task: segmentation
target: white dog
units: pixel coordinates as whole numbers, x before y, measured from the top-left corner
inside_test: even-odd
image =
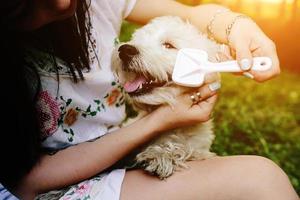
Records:
[[[171,81],[171,76],[175,62],[178,49],[185,48],[193,48],[205,50],[208,53],[210,61],[216,61],[216,55],[220,50],[220,46],[202,34],[192,25],[184,21],[178,17],[166,16],[154,19],[148,24],[139,29],[134,33],[131,41],[118,45],[114,52],[112,60],[114,73],[129,95],[131,102],[139,108],[140,115],[150,112],[159,105],[166,104],[173,106],[176,96],[184,91],[189,89],[175,84]],[[177,169],[181,167],[186,167],[185,162],[191,160],[196,160],[205,159],[216,155],[210,152],[210,148],[214,138],[212,122],[209,121],[204,123],[177,129],[164,133],[142,149],[140,153],[136,156],[136,163],[147,171],[163,179],[171,175]]]

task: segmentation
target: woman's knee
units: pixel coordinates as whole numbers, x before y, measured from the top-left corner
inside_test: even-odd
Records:
[[[228,199],[251,200],[255,199],[274,200],[280,199],[291,200],[298,200],[297,196],[284,172],[273,162],[265,158],[256,156],[232,156],[230,157],[217,157],[202,161],[194,161],[189,163],[190,168],[181,170],[164,181],[161,181],[153,176],[149,176],[141,171],[133,171],[126,174],[122,189],[122,199],[158,199],[163,196],[167,199],[207,199],[224,200]]]
[[[235,175],[240,176],[244,179],[240,182],[238,187],[245,192],[246,195],[249,194],[250,199],[273,199],[271,200],[280,199],[298,199],[298,198],[287,176],[281,168],[275,163],[271,160],[264,157],[258,156],[238,156],[233,159],[237,159],[236,164],[240,168],[236,170],[240,172]]]
[[[276,163],[269,159],[264,157],[258,156],[247,156],[247,158],[243,160],[244,164],[243,165],[248,173],[248,176],[253,178],[254,180],[255,181],[260,182],[256,184],[267,184],[276,182],[279,183],[289,182],[287,176],[284,172]]]

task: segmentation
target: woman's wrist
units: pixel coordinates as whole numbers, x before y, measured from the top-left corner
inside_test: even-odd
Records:
[[[229,44],[229,43],[231,32],[234,27],[239,21],[246,20],[251,21],[248,19],[250,18],[245,15],[239,13],[231,12],[223,12],[225,13],[221,13],[215,20],[213,25],[215,25],[210,29],[214,30],[213,33],[214,33],[213,36],[216,41],[220,43]]]
[[[162,132],[166,130],[167,128],[166,119],[165,121],[166,115],[166,109],[168,109],[167,106],[163,106],[165,105],[161,106],[149,114],[145,117],[146,123],[148,126],[149,124],[148,130],[150,130],[148,133],[155,136],[160,134]]]
[[[237,45],[240,41],[238,40],[248,40],[253,34],[262,33],[264,36],[264,34],[258,25],[250,18],[244,17],[246,18],[239,18],[238,20],[232,21],[235,23],[231,23],[234,25],[231,28],[230,32],[227,36],[228,45],[233,48],[237,48],[236,44]]]
[[[155,124],[155,127],[153,127],[152,132],[154,132],[154,134],[159,134],[162,132],[181,127],[188,125],[193,122],[187,122],[188,118],[188,116],[183,116],[183,115],[182,111],[177,111],[177,109],[169,105],[162,105],[150,114],[149,115],[151,123]],[[190,112],[187,109],[186,112]]]
[[[220,43],[228,44],[228,39],[232,29],[241,21],[247,21],[254,23],[250,18],[243,14],[234,12],[225,7],[220,6],[216,5],[208,5],[206,6],[198,6],[192,8],[189,16],[189,20],[195,25],[203,32],[205,33],[211,38],[215,40]],[[205,11],[205,16],[204,14]]]

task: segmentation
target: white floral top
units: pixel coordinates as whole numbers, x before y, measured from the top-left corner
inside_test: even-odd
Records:
[[[122,21],[130,12],[135,2],[134,0],[92,0],[90,10],[92,26],[91,31],[92,42],[91,46],[95,50],[91,52],[91,71],[83,73],[86,80],[75,84],[67,73],[63,72],[67,69],[61,60],[57,59],[60,71],[59,88],[55,72],[50,71],[53,67],[49,66],[51,62],[47,62],[50,58],[45,55],[43,61],[38,63],[42,75],[42,90],[39,96],[38,111],[40,115],[41,126],[43,133],[43,146],[52,150],[56,150],[100,137],[114,129],[118,128],[118,126],[125,117],[125,110],[123,88],[116,82],[111,70],[111,56],[115,40],[119,34]]]

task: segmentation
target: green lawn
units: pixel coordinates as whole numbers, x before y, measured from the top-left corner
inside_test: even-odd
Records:
[[[214,115],[216,139],[213,146],[214,151],[221,155],[253,154],[268,157],[280,165],[289,176],[299,195],[300,193],[300,99],[300,83],[299,74],[295,75],[285,71],[277,78],[262,84],[256,83],[245,78],[227,74],[222,76],[222,87]]]
[[[222,88],[220,92],[219,99],[214,112],[215,132],[217,136],[212,149],[219,155],[239,155],[244,154],[259,155],[267,157],[279,164],[288,175],[299,195],[300,193],[300,97],[300,75],[285,71],[278,77],[270,81],[260,84],[246,78],[227,74],[222,74]],[[125,22],[122,28],[121,41],[125,41],[129,39],[131,34],[137,26],[129,23]]]

